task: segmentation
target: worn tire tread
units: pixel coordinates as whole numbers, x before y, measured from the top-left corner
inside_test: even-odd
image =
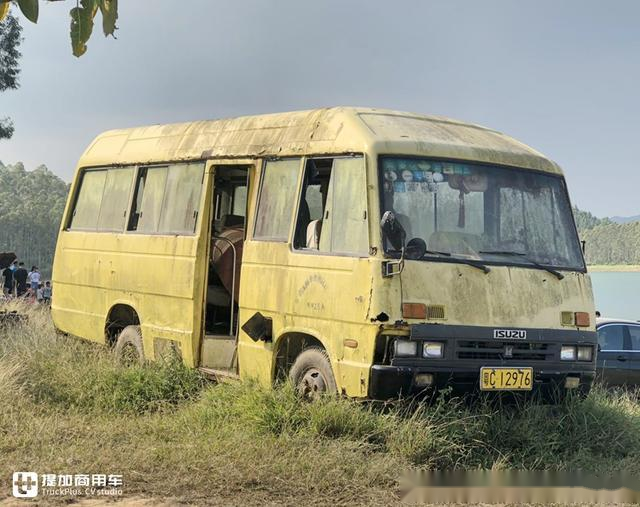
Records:
[[[126,345],[130,344],[134,346],[138,354],[138,359],[141,364],[145,361],[145,358],[141,330],[139,325],[128,325],[119,334],[114,349],[115,355],[119,362],[123,362],[123,352]]]
[[[313,346],[304,349],[296,358],[289,372],[289,378],[295,387],[308,367],[314,367],[320,370],[325,378],[327,385],[327,394],[337,394],[338,390],[330,359],[325,349],[317,346]]]

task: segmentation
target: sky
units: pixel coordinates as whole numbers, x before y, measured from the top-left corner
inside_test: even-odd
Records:
[[[79,59],[72,56],[69,38],[69,11],[76,1],[41,3],[38,26],[21,18],[24,28],[21,89],[0,94],[0,117],[11,116],[17,129],[11,141],[0,141],[0,161],[6,164],[22,161],[28,170],[43,164],[69,182],[81,153],[95,136],[106,129],[341,105],[368,106],[442,115],[487,126],[512,136],[549,156],[564,168],[573,203],[600,216],[640,214],[640,171],[636,169],[640,108],[640,29],[640,2],[634,0],[610,2],[579,0],[520,2],[509,0],[318,0],[120,0],[117,39],[103,37],[99,13],[87,53]]]

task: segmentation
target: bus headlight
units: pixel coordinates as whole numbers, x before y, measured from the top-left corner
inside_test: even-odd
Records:
[[[578,361],[592,361],[593,355],[593,347],[589,346],[581,346],[577,348],[577,357]]]
[[[394,343],[394,355],[397,357],[408,357],[417,355],[417,342],[408,340],[398,339]]]
[[[443,357],[444,344],[439,342],[424,342],[423,347],[423,357],[428,358],[439,358]]]
[[[576,347],[574,346],[562,346],[560,356],[561,360],[576,360]]]

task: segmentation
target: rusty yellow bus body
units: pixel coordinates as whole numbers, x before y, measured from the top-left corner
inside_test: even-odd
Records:
[[[400,156],[399,169],[415,160],[429,171],[409,169],[408,178],[427,178],[434,189],[440,179],[455,180],[447,171],[482,171],[484,167],[496,167],[502,182],[514,170],[527,182],[528,175],[544,175],[565,188],[560,167],[539,153],[500,132],[444,118],[376,109],[334,108],[111,131],[97,137],[80,158],[60,230],[54,262],[52,315],[58,330],[99,343],[113,342],[125,326],[139,325],[144,357],[157,360],[169,348],[177,351],[187,365],[271,383],[288,370],[306,346],[325,350],[338,391],[352,397],[389,397],[456,380],[462,385],[477,386],[482,367],[532,368],[535,385],[559,384],[589,388],[593,375],[595,358],[561,358],[571,346],[589,348],[595,344],[593,298],[582,255],[569,267],[549,269],[505,257],[479,258],[467,255],[457,258],[436,255],[418,259],[402,258],[385,246],[379,222],[383,213],[381,163]],[[217,197],[215,185],[238,166],[246,177],[246,200],[239,294],[223,353],[217,349],[219,336],[207,330],[207,302]],[[357,183],[332,184],[332,210],[342,209],[359,233],[358,246],[348,253],[296,247],[294,239],[301,214],[301,192],[311,163],[309,179],[330,170],[337,177],[351,170]],[[180,197],[184,184],[169,184],[172,172],[191,170],[201,188],[190,187],[189,216],[173,220],[181,231],[161,230],[157,220],[144,231],[132,228],[132,216],[140,186],[158,166],[158,180],[165,178],[162,206]],[[102,212],[79,192],[83,180],[103,182]],[[279,172],[297,176],[279,180],[290,193],[283,202],[264,175]],[[393,353],[397,339],[419,343],[414,356],[402,357]],[[262,191],[278,203],[266,218],[257,216]],[[328,211],[323,211],[324,227],[338,244],[343,230],[328,222]],[[439,358],[426,357],[429,339],[444,344]],[[394,185],[405,173],[386,172],[392,189],[418,188]],[[459,225],[463,222],[466,186],[455,214]],[[256,227],[278,231],[277,238],[256,234]],[[569,241],[577,244],[575,226],[570,216]],[[120,203],[115,211],[104,210],[111,201]],[[75,224],[77,207],[86,215]],[[453,230],[448,239],[467,237]],[[426,189],[421,199],[432,200]],[[466,223],[476,219],[467,212]]]

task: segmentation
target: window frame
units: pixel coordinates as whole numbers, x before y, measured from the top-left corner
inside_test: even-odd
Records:
[[[75,186],[73,190],[74,193],[68,213],[65,219],[63,232],[73,232],[107,234],[124,234],[175,237],[179,236],[192,237],[197,236],[202,221],[203,207],[206,203],[206,181],[208,168],[207,163],[213,159],[196,159],[194,160],[181,160],[162,162],[155,162],[147,164],[134,163],[130,164],[115,164],[104,166],[90,166],[80,167],[74,179]],[[182,232],[178,233],[172,232],[143,232],[128,229],[132,214],[136,196],[138,183],[141,170],[158,167],[168,167],[175,165],[199,164],[203,164],[203,177],[198,209],[198,213],[193,232],[189,233]],[[105,230],[81,228],[71,228],[71,224],[77,204],[85,174],[88,172],[127,168],[133,168],[134,172],[132,185],[129,194],[128,205],[123,230]],[[163,192],[163,200],[161,208],[164,206],[165,196]]]
[[[265,157],[262,161],[260,173],[260,180],[258,186],[258,191],[253,219],[252,221],[251,240],[255,241],[264,242],[291,244],[292,230],[295,226],[298,209],[296,207],[294,211],[296,213],[292,217],[286,239],[278,237],[268,237],[264,236],[256,237],[256,231],[262,199],[267,163],[272,162],[290,160],[299,160],[299,164],[296,183],[296,194],[293,199],[299,199],[301,191],[301,179],[302,171],[305,166],[306,160],[306,156],[287,156],[285,157]],[[249,203],[249,197],[247,200],[247,208]]]
[[[365,253],[321,251],[316,249],[295,248],[293,241],[290,241],[290,252],[297,254],[308,255],[357,258],[367,258],[371,257],[371,244],[370,223],[371,215],[370,204],[368,196],[368,186],[369,182],[367,157],[365,153],[351,152],[333,155],[331,154],[324,154],[315,156],[311,155],[303,157],[303,165],[299,185],[293,227],[293,235],[297,229],[299,217],[299,213],[302,205],[302,201],[305,197],[303,193],[307,168],[307,162],[310,160],[330,160],[354,158],[361,158],[363,163],[363,168],[365,179],[365,189],[366,193],[365,198],[366,204],[367,224],[366,228],[368,248],[368,252]],[[333,165],[330,173],[333,175]],[[326,212],[325,208],[322,212]],[[290,232],[290,240],[292,239]]]

